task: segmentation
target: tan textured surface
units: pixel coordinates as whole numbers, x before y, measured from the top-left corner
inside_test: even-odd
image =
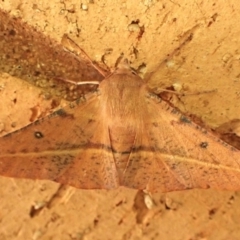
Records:
[[[147,79],[154,90],[178,83],[188,92],[218,89],[215,93],[183,97],[174,103],[184,111],[199,116],[210,126],[215,128],[223,123],[239,117],[239,91],[240,87],[239,74],[239,11],[240,5],[237,0],[229,1],[147,1],[114,1],[61,1],[10,1],[1,2],[1,7],[15,15],[20,16],[31,25],[58,41],[64,33],[68,33],[93,59],[99,61],[105,54],[105,61],[111,68],[122,51],[132,62],[132,66],[137,68],[144,63],[146,67],[142,69]],[[238,193],[197,190],[164,194],[156,194],[151,197],[154,205],[148,210],[144,198],[150,199],[137,191],[122,188],[112,191],[86,191],[60,187],[55,182],[23,180],[0,178],[0,239],[130,239],[231,239],[239,239],[239,208],[240,198]],[[41,100],[39,90],[19,80],[11,80],[5,73],[0,83],[0,94],[1,104],[8,107],[1,111],[0,127],[12,132],[11,123],[17,128],[27,124],[31,115],[30,108],[43,103],[43,109],[49,108],[49,103]],[[165,64],[160,65],[167,56],[180,46],[182,48]],[[44,206],[39,212],[30,209]],[[130,23],[139,21],[140,28]],[[89,7],[87,11],[81,9],[85,4]],[[141,37],[141,29],[145,29]],[[107,54],[110,48],[112,53]],[[131,33],[129,29],[136,30]]]

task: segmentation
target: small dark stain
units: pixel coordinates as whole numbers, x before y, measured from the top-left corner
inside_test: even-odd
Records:
[[[32,218],[38,215],[42,210],[45,206],[43,205],[38,207],[34,206],[31,206],[31,208],[29,214],[31,218]]]
[[[43,138],[45,136],[40,132],[38,131],[34,133],[34,136],[39,139]]]
[[[96,227],[98,225],[99,221],[96,217],[93,222],[94,226]]]
[[[139,24],[140,20],[139,22],[139,19],[135,20],[134,20],[130,23],[133,24]]]
[[[121,225],[123,223],[123,219],[120,219],[118,223],[118,225]]]
[[[15,36],[16,35],[16,31],[13,29],[12,28],[9,32],[9,35]]]
[[[35,78],[36,77],[41,75],[41,72],[37,71],[35,71],[34,74]]]
[[[206,149],[208,146],[209,145],[208,142],[201,142],[199,145],[200,147]]]
[[[229,199],[227,203],[230,205],[234,202],[235,198],[233,195],[229,198]]]
[[[211,19],[208,24],[208,26],[209,28],[212,24],[213,23],[215,22],[218,16],[218,15],[216,12],[211,18]]]
[[[91,123],[95,121],[92,119],[88,119],[88,123]]]
[[[171,206],[170,208],[166,203],[164,205],[166,210],[171,210]]]
[[[29,151],[26,149],[22,149],[21,152],[23,153],[27,153]]]
[[[217,213],[217,208],[213,208],[209,210],[209,215],[210,219],[214,214],[215,216],[216,211]]]
[[[119,202],[114,205],[117,207],[123,204],[123,200],[120,200]]]
[[[145,31],[145,26],[143,25],[144,26],[140,26],[140,31],[137,38],[139,41],[141,39]]]

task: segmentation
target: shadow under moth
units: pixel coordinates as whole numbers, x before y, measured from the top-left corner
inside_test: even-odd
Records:
[[[9,177],[37,179],[46,179],[83,189],[110,189],[122,186],[137,189],[145,189],[151,192],[164,192],[197,188],[210,188],[224,190],[240,190],[240,151],[229,145],[218,138],[211,132],[196,124],[158,96],[149,90],[146,83],[131,69],[126,61],[122,61],[115,70],[103,79],[85,60],[78,61],[58,45],[55,51],[50,50],[55,44],[46,44],[51,47],[45,52],[50,52],[51,64],[55,61],[55,65],[50,65],[42,64],[42,68],[36,70],[35,58],[39,62],[41,57],[37,50],[30,49],[20,50],[20,59],[34,59],[29,62],[17,61],[18,69],[5,69],[14,58],[8,57],[4,50],[1,55],[5,62],[0,66],[0,70],[22,78],[26,80],[33,80],[41,78],[50,79],[56,76],[64,76],[64,78],[80,81],[84,79],[99,81],[99,85],[94,91],[87,85],[83,87],[84,98],[72,102],[65,108],[57,111],[42,119],[37,120],[28,126],[0,138],[0,175]],[[0,18],[5,20],[0,23],[1,31],[6,32],[0,38],[2,48],[11,49],[9,41],[19,41],[21,35],[27,36],[26,27],[19,19],[12,19],[4,12],[0,12]],[[24,39],[26,46],[30,46],[29,41],[34,41],[38,32],[32,30],[30,35]],[[42,47],[44,40],[30,45]],[[16,61],[12,64],[16,67]]]

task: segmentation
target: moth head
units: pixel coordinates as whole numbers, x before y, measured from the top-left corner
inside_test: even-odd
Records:
[[[136,71],[133,69],[131,67],[127,58],[123,58],[125,59],[120,59],[117,65],[117,69],[116,67],[115,73],[124,73],[129,72],[133,74],[133,75],[137,75]]]

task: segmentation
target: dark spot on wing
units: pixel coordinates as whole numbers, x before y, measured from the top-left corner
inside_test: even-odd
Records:
[[[68,116],[67,115],[67,113],[64,109],[60,109],[56,111],[56,114],[62,117]]]
[[[180,118],[180,121],[184,123],[190,124],[191,123],[190,119],[186,118],[188,117],[182,115]]]
[[[56,114],[60,116],[61,117],[69,117],[73,119],[74,119],[74,115],[73,114],[69,114],[68,112],[63,109],[58,109],[60,110],[56,111]]]
[[[34,136],[38,139],[40,139],[44,137],[44,135],[40,132],[38,131],[34,133]]]

